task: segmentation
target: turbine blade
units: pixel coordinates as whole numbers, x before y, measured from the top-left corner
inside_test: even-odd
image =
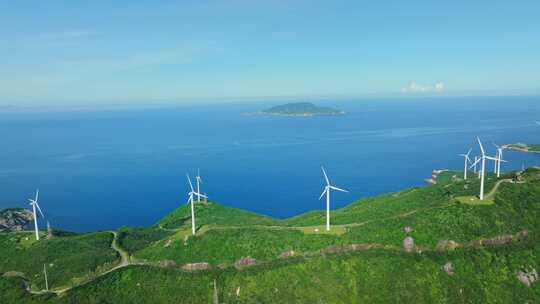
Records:
[[[207,198],[205,194],[200,193],[196,191],[193,191],[189,193],[191,194]]]
[[[333,186],[330,186],[330,188],[337,191],[346,192],[348,193],[349,191]]]
[[[35,204],[39,212],[44,219],[45,217],[38,203],[36,201]]]
[[[479,137],[477,137],[477,140],[479,144],[481,151],[481,152],[483,156],[485,155],[485,151],[483,146],[481,142]]]
[[[325,187],[325,190],[324,190],[319,198],[319,200],[322,199],[322,198],[326,193],[328,191],[328,187]]]
[[[194,192],[194,189],[190,178],[189,174],[186,174],[188,181],[192,192],[193,190]]]
[[[474,166],[480,162],[481,158],[480,158],[476,159],[476,161],[468,168],[470,169],[474,167]]]
[[[327,185],[330,185],[329,179],[325,171],[324,167],[321,166],[322,171],[324,175],[324,177],[326,181]]]
[[[37,204],[38,200],[39,194],[39,189],[37,189],[36,192],[35,200],[34,200]]]
[[[467,159],[470,154],[472,150],[472,148],[470,148],[467,153],[466,156],[467,154]]]

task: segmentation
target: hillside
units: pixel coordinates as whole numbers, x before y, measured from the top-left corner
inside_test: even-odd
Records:
[[[317,106],[312,103],[306,102],[301,102],[297,103],[290,103],[282,105],[275,106],[268,109],[263,110],[262,113],[275,115],[292,116],[303,116],[326,115],[335,115],[344,114],[344,112],[333,108],[327,107],[323,107]]]
[[[398,302],[411,303],[456,302],[540,302],[540,283],[534,281],[540,268],[540,170],[530,169],[522,173],[508,173],[498,178],[489,174],[486,186],[486,201],[473,200],[478,190],[478,178],[462,180],[460,172],[446,172],[439,177],[437,184],[362,199],[332,212],[332,230],[328,233],[323,229],[324,211],[314,211],[284,220],[275,219],[212,202],[197,205],[197,236],[191,236],[188,205],[179,207],[153,226],[137,228],[123,227],[114,234],[108,232],[71,236],[61,236],[23,246],[24,232],[0,234],[4,241],[0,254],[13,260],[7,266],[0,262],[0,272],[11,270],[25,272],[25,279],[15,276],[0,278],[0,303],[9,303],[17,299],[39,302],[64,303],[108,302],[113,298],[115,303],[153,302],[211,303],[214,296],[214,279],[217,286],[215,291],[222,303],[318,303],[375,303]],[[93,273],[97,278],[62,293],[61,297],[50,295],[31,295],[22,290],[24,280],[31,282],[38,290],[42,283],[40,276],[43,262],[51,258],[64,266],[51,287],[57,291],[87,272]],[[119,247],[130,255],[120,261],[119,254],[111,247],[114,235]],[[403,247],[405,237],[411,237],[414,245]],[[118,269],[101,276],[99,272],[109,269],[118,264]],[[24,260],[38,259],[25,266]],[[5,249],[14,245],[22,248]]]

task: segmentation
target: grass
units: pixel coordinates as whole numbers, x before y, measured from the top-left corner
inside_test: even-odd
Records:
[[[325,232],[325,211],[312,211],[283,221],[234,208],[228,208],[217,203],[196,204],[197,234],[191,237],[190,211],[187,205],[175,210],[154,226],[137,228],[122,227],[118,232],[120,243],[136,260],[156,264],[163,261],[172,261],[175,269],[163,269],[152,267],[131,267],[113,272],[93,282],[70,291],[65,297],[51,300],[62,302],[130,302],[163,302],[202,303],[211,301],[213,280],[218,281],[218,292],[223,301],[229,303],[250,303],[293,302],[297,303],[416,302],[512,302],[512,295],[520,302],[537,302],[540,296],[539,283],[527,289],[514,276],[518,268],[529,266],[540,269],[539,243],[540,227],[540,170],[529,169],[520,175],[526,183],[502,183],[495,189],[498,181],[516,178],[515,172],[497,178],[489,173],[486,179],[486,194],[493,190],[482,203],[476,197],[480,181],[473,177],[466,180],[452,176],[463,176],[458,172],[445,172],[436,185],[413,188],[363,199],[331,212],[332,231]],[[54,263],[66,263],[52,268],[53,285],[66,284],[115,260],[114,251],[109,257],[111,233],[103,233],[60,237],[42,242],[25,241],[29,234],[0,234],[0,255],[9,257],[7,262],[1,261],[0,271],[22,270],[35,286],[42,286],[40,274],[43,261],[58,253]],[[440,240],[452,240],[464,245],[476,240],[514,233],[527,229],[531,238],[523,243],[485,249],[459,248],[452,252],[436,252]],[[359,243],[380,244],[382,248],[342,255],[320,255],[321,250]],[[406,254],[400,250],[405,234],[402,229],[407,226],[412,227],[411,235],[423,254]],[[254,258],[262,265],[240,271],[229,267],[219,271],[216,266],[231,266],[239,259],[248,255]],[[209,262],[213,270],[195,273],[184,273],[177,270],[181,265],[196,262]],[[456,276],[449,276],[440,267],[449,259],[456,265]],[[0,279],[0,288],[14,288],[15,279]],[[284,259],[279,256],[288,251],[297,252],[296,258]],[[240,296],[236,296],[237,287],[241,287]]]
[[[231,269],[207,271],[192,273],[149,267],[129,267],[109,274],[91,283],[72,290],[63,296],[50,298],[25,295],[20,286],[10,280],[0,278],[0,288],[8,285],[10,294],[0,294],[0,303],[29,303],[33,301],[56,303],[212,303],[215,280],[220,303],[538,303],[540,299],[540,283],[527,287],[516,279],[516,273],[521,270],[538,266],[540,248],[537,238],[528,241],[507,246],[481,249],[466,248],[448,252],[435,252],[418,255],[380,249],[339,255],[280,260],[239,271]],[[454,269],[454,275],[447,274],[441,267],[450,261]]]
[[[326,225],[320,225],[320,226],[298,227],[297,229],[301,231],[305,234],[318,234],[337,235],[341,235],[347,232],[348,231],[347,226],[341,225],[332,225],[329,231],[326,230]]]
[[[199,226],[212,224],[213,225],[227,226],[238,225],[246,226],[259,225],[274,225],[279,224],[279,220],[274,219],[269,217],[244,210],[236,208],[229,208],[213,202],[205,203],[195,203],[196,224]],[[186,204],[176,209],[164,217],[157,225],[160,227],[167,229],[177,229],[191,221],[191,212],[190,205]]]
[[[18,233],[0,233],[0,255],[2,259],[0,266],[0,273],[11,271],[16,271],[24,273],[25,277],[30,280],[35,288],[40,289],[44,287],[43,265],[47,264],[49,284],[52,288],[72,283],[74,279],[86,276],[90,276],[101,267],[104,268],[111,267],[117,260],[116,252],[111,249],[112,234],[108,232],[102,232],[55,238],[49,240],[44,238],[39,241],[33,241],[33,232],[20,232]]]
[[[455,199],[459,202],[463,204],[474,205],[490,205],[494,204],[494,199],[491,197],[487,197],[483,199],[485,200],[481,200],[476,196],[462,196],[460,197],[456,197]]]

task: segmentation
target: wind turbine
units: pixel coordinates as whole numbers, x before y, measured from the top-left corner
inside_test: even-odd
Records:
[[[503,154],[503,150],[506,148],[503,146],[499,146],[495,144],[494,144],[497,149],[497,154],[496,159],[497,157],[496,166],[496,171],[497,177],[500,177],[501,162],[504,162],[504,160],[502,160]]]
[[[191,191],[188,194],[188,203],[192,204],[191,205],[191,209],[192,227],[192,234],[195,235],[195,221],[194,202],[194,195],[197,195],[202,197],[207,198],[206,196],[194,191],[194,189],[190,178],[188,174],[186,174],[190,187]]]
[[[348,192],[347,190],[341,189],[331,185],[328,177],[325,171],[324,167],[321,167],[326,183],[326,185],[323,192],[320,197],[319,200],[326,194],[326,231],[330,231],[330,191],[333,190],[344,192]]]
[[[43,218],[45,217],[42,212],[40,208],[38,202],[39,190],[40,189],[36,190],[36,194],[34,199],[29,199],[30,203],[31,207],[32,205],[33,211],[34,220],[35,232],[36,240],[39,240],[39,233],[37,219],[36,207],[37,209]]]
[[[495,158],[485,155],[485,151],[483,146],[479,138],[478,136],[477,139],[481,152],[482,155],[480,159],[481,161],[481,178],[480,191],[480,195],[479,193],[480,200],[483,200],[484,196],[484,191],[485,171],[485,165],[486,159],[491,160],[497,161],[497,158]]]
[[[200,202],[201,197],[200,192],[200,185],[202,182],[202,178],[200,176],[200,171],[198,168],[196,179],[197,195],[197,202]]]
[[[471,153],[472,149],[468,149],[470,150],[466,153],[468,154],[460,154],[458,155],[464,157],[464,180],[466,180],[467,179],[468,163],[471,163],[471,161],[469,157],[470,153]]]

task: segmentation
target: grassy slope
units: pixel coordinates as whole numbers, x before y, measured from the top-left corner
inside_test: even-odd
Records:
[[[282,221],[212,203],[208,205],[197,205],[199,231],[197,236],[184,240],[189,233],[189,209],[185,206],[180,207],[153,227],[136,229],[128,228],[121,229],[123,246],[127,247],[136,257],[154,261],[173,260],[180,264],[191,262],[208,262],[214,265],[221,263],[229,265],[241,257],[250,255],[266,264],[240,273],[230,269],[192,274],[154,268],[131,268],[114,272],[89,285],[74,290],[67,299],[78,299],[103,301],[103,295],[144,296],[139,292],[159,289],[154,302],[181,296],[187,302],[203,302],[212,295],[208,284],[217,276],[221,296],[227,298],[227,303],[276,300],[272,287],[284,292],[278,297],[294,301],[325,298],[326,294],[347,294],[345,303],[358,299],[383,302],[397,296],[407,302],[415,296],[426,302],[447,297],[454,302],[459,302],[460,297],[481,301],[499,299],[506,301],[515,292],[522,300],[539,298],[538,284],[527,290],[514,278],[517,267],[529,265],[539,269],[538,237],[540,230],[540,170],[529,169],[524,175],[529,182],[522,184],[501,183],[493,205],[469,205],[457,203],[454,197],[477,194],[479,180],[473,177],[466,181],[449,178],[433,186],[421,187],[361,200],[332,212],[332,223],[341,225],[346,232],[340,235],[320,234],[304,234],[299,227],[322,224],[324,220],[323,212],[315,211]],[[434,248],[439,240],[450,239],[463,243],[481,238],[487,238],[528,229],[532,238],[527,244],[475,251],[460,249],[453,253],[428,252],[426,256],[403,254],[396,250],[378,250],[347,255],[336,259],[312,258],[295,258],[286,262],[276,258],[282,252],[290,249],[298,252],[315,251],[325,246],[354,243],[381,243],[390,248],[399,248],[405,235],[402,231],[403,226],[412,226],[416,244],[426,249]],[[448,277],[439,270],[449,253],[462,266],[455,277]],[[246,298],[229,296],[237,286],[245,286]],[[496,181],[492,176],[487,180],[486,193],[492,188]],[[458,287],[464,290],[463,294],[454,294]],[[340,303],[332,296],[330,302]],[[506,288],[495,288],[500,283]],[[167,283],[156,286],[161,280]]]
[[[44,288],[43,264],[47,263],[49,286],[54,287],[67,284],[73,278],[81,277],[94,271],[101,266],[112,265],[117,259],[116,252],[110,248],[112,234],[108,232],[102,232],[71,236],[57,237],[50,240],[42,239],[38,242],[33,242],[33,234],[28,232],[19,233],[0,233],[0,255],[2,259],[0,263],[0,273],[11,271],[23,272],[26,278],[39,289]]]
[[[540,284],[534,284],[529,289],[514,277],[517,271],[530,266],[537,267],[540,263],[538,240],[529,240],[509,246],[481,249],[461,249],[451,252],[416,255],[384,250],[376,250],[326,257],[301,258],[276,261],[270,264],[239,271],[229,269],[191,273],[148,267],[130,267],[109,274],[88,285],[74,289],[61,298],[51,299],[55,303],[212,303],[213,281],[217,282],[220,303],[387,303],[391,302],[406,303],[536,303],[540,301]],[[454,264],[455,274],[451,277],[440,269],[448,260]],[[9,303],[9,296],[2,296]]]
[[[279,221],[272,218],[237,208],[231,208],[211,202],[207,204],[195,204],[196,220],[197,226],[209,224],[223,226],[233,226],[271,225],[275,225],[279,223]],[[158,224],[159,226],[170,229],[174,229],[191,222],[191,212],[190,205],[185,204],[176,209],[164,217]]]
[[[206,262],[216,265],[220,263],[231,264],[243,256],[251,256],[259,260],[267,261],[275,259],[283,252],[291,250],[298,252],[313,251],[327,246],[356,243],[377,243],[396,248],[401,246],[404,236],[403,227],[410,226],[414,228],[413,236],[417,244],[425,248],[434,248],[440,240],[449,239],[462,243],[482,238],[489,238],[502,234],[515,233],[523,229],[535,231],[540,227],[540,206],[535,205],[535,201],[540,201],[540,183],[518,184],[502,183],[498,190],[495,204],[484,206],[474,206],[456,203],[455,196],[472,195],[477,192],[479,180],[473,178],[466,181],[459,180],[432,186],[415,188],[362,200],[332,212],[332,224],[341,226],[346,233],[339,235],[329,235],[321,233],[302,233],[314,229],[305,227],[324,224],[324,213],[316,211],[282,221],[261,222],[261,224],[275,224],[270,227],[232,227],[227,225],[239,222],[221,220],[221,228],[215,225],[207,226],[208,231],[201,229],[196,237],[185,238],[190,235],[189,226],[160,240],[153,241],[149,246],[133,252],[136,257],[151,261],[171,260],[179,264],[198,262]],[[217,203],[210,206],[197,205],[202,222],[210,222],[203,215],[211,213],[204,208],[212,208],[216,218],[223,218],[219,213],[224,208],[216,209]],[[486,183],[486,192],[495,184],[495,178],[491,177]],[[515,207],[513,197],[520,197],[519,203],[530,205]],[[257,216],[253,215],[253,222],[258,224]],[[234,213],[234,208],[226,213]]]

